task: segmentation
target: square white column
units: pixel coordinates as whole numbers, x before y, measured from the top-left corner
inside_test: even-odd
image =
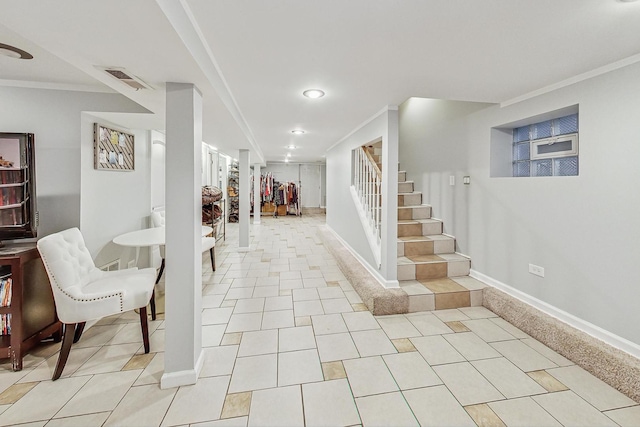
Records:
[[[166,204],[166,237],[165,259],[166,263],[165,304],[165,370],[161,380],[161,389],[195,383],[203,360],[202,345],[201,299],[202,291],[201,189],[202,127],[202,96],[194,84],[166,83],[166,186],[165,190]]]
[[[239,152],[239,231],[239,250],[249,251],[250,202],[250,175],[249,150],[241,149]]]
[[[382,153],[382,204],[381,267],[380,271],[390,287],[397,287],[397,254],[397,205],[398,177],[398,149],[399,145],[398,126],[398,111],[397,106],[389,106],[387,113],[387,127],[386,132],[383,136]]]

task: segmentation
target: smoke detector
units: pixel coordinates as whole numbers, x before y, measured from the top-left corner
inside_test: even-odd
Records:
[[[125,69],[121,67],[96,67],[104,72],[111,77],[119,81],[136,90],[146,89],[150,90],[154,89],[152,87]]]

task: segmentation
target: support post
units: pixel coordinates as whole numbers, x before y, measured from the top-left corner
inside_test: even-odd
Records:
[[[177,83],[166,83],[166,158],[172,160],[166,163],[166,225],[165,250],[166,267],[165,370],[160,382],[162,389],[196,383],[203,359],[202,344],[201,300],[202,284],[201,217],[202,95],[193,84]]]
[[[398,106],[389,106],[387,113],[387,127],[386,132],[383,136],[382,153],[382,181],[381,185],[382,205],[381,225],[382,229],[381,238],[381,274],[387,281],[389,287],[398,287],[397,274],[397,201],[398,177],[398,149],[399,145],[398,126]]]

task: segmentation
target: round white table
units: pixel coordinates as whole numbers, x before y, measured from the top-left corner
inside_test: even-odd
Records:
[[[165,245],[165,226],[161,227],[155,227],[133,231],[118,236],[113,239],[113,242],[118,245],[128,247],[135,247],[136,249],[135,264],[138,264],[140,248],[143,247],[147,247],[156,245],[161,246]],[[203,225],[201,233],[203,237],[213,233],[213,227]],[[156,280],[156,284],[158,283],[163,273],[166,260],[162,259],[162,263]],[[156,320],[155,309],[155,296],[152,296],[152,320]]]
[[[140,248],[141,247],[152,246],[157,245],[161,246],[165,245],[165,227],[153,227],[155,228],[150,228],[133,231],[118,236],[113,239],[113,243],[123,246]],[[208,226],[202,225],[202,236],[206,236],[213,232],[213,228]],[[137,255],[136,257],[136,265],[137,263]]]

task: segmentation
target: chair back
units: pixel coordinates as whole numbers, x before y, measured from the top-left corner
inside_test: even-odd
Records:
[[[151,219],[151,225],[154,227],[160,227],[165,226],[165,212],[164,210],[162,211],[158,211],[152,212],[150,217]]]
[[[95,278],[99,273],[85,244],[82,234],[78,228],[72,228],[43,237],[36,244],[50,281],[58,314],[61,320],[65,318],[65,309],[75,310],[73,299],[84,286]]]
[[[156,268],[156,269],[160,267],[162,261],[165,255],[164,251],[164,247],[153,246],[151,249],[151,265]],[[150,218],[150,226],[154,228],[161,227],[165,226],[165,211],[163,210],[161,211],[155,211],[151,213]]]

